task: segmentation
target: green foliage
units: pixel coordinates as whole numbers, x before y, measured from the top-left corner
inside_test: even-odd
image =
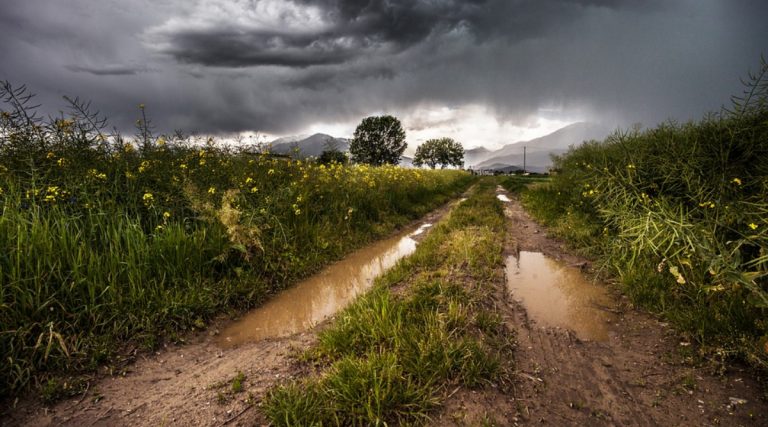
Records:
[[[343,165],[347,164],[349,160],[346,154],[340,151],[336,150],[324,150],[318,158],[317,161],[319,163],[327,166],[336,163]]]
[[[482,189],[454,209],[449,216],[434,228],[411,256],[404,259],[378,279],[373,289],[339,315],[333,325],[322,333],[315,354],[331,366],[319,376],[302,381],[280,385],[269,392],[264,408],[274,425],[365,425],[422,424],[428,421],[429,412],[444,399],[447,385],[457,383],[470,387],[503,382],[511,371],[509,363],[510,340],[509,331],[503,328],[494,307],[492,290],[497,282],[503,242],[496,237],[505,230],[503,212],[490,185],[482,184]],[[393,293],[392,286],[405,286],[406,290]]]
[[[414,166],[421,166],[425,164],[433,169],[439,164],[443,169],[447,166],[454,166],[459,167],[463,166],[463,162],[464,150],[461,144],[451,138],[440,138],[436,139],[429,139],[417,148],[413,162]]]
[[[35,379],[38,384],[65,370],[91,369],[107,360],[126,339],[151,347],[157,345],[158,337],[202,327],[217,313],[230,309],[246,309],[356,247],[421,215],[466,188],[472,178],[458,171],[430,172],[388,167],[320,165],[274,156],[253,146],[240,149],[219,147],[212,139],[194,140],[178,135],[153,136],[141,107],[137,141],[103,133],[106,123],[79,101],[73,99],[71,115],[45,120],[36,117],[28,92],[3,83],[0,89],[7,110],[0,111],[0,354],[0,395],[19,390]]]
[[[395,165],[399,163],[402,154],[407,146],[405,139],[405,133],[399,120],[391,115],[366,117],[357,127],[350,145],[350,153],[354,162],[368,164],[376,166],[387,164]]]
[[[534,213],[561,235],[603,259],[607,268],[620,277],[628,293],[644,305],[663,312],[702,343],[721,354],[738,356],[761,368],[768,368],[768,245],[768,86],[768,64],[762,62],[760,71],[747,82],[744,96],[734,98],[734,106],[695,122],[680,124],[670,122],[645,131],[637,129],[616,133],[602,142],[589,142],[556,159],[555,166],[558,171],[551,184],[525,193],[522,199]]]

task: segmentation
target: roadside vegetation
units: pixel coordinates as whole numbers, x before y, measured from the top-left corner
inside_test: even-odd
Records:
[[[45,384],[48,395],[57,395],[60,387],[51,377],[56,373],[91,369],[110,360],[127,343],[152,349],[161,337],[172,340],[182,331],[205,327],[207,321],[222,311],[245,309],[353,249],[420,216],[465,190],[473,178],[463,172],[407,170],[392,166],[342,165],[331,160],[326,164],[274,156],[262,147],[224,147],[209,139],[199,140],[178,135],[153,135],[141,105],[136,136],[130,140],[104,132],[107,123],[79,100],[71,100],[69,114],[46,119],[36,116],[28,91],[0,85],[0,96],[4,102],[0,115],[0,218],[0,396],[18,391],[31,383]]]
[[[480,182],[473,196],[456,206],[448,216],[435,227],[412,254],[375,281],[373,289],[340,314],[329,328],[321,332],[318,346],[307,353],[310,361],[326,368],[316,375],[278,386],[269,392],[264,408],[273,425],[367,425],[422,424],[429,420],[430,413],[457,387],[503,386],[511,373],[512,336],[503,325],[494,292],[503,291],[502,253],[505,222],[500,202],[494,197],[492,180]]]
[[[438,164],[443,169],[449,166],[462,167],[464,163],[463,159],[464,155],[464,150],[462,144],[450,138],[444,137],[442,138],[430,139],[417,147],[413,160],[413,164],[419,167],[425,164],[434,170]]]
[[[625,292],[638,304],[662,314],[699,344],[700,351],[712,361],[745,360],[763,373],[768,372],[768,65],[763,61],[760,71],[746,82],[744,94],[734,98],[732,107],[694,122],[682,124],[670,122],[653,129],[618,132],[601,142],[589,142],[555,159],[556,173],[550,183],[536,184],[522,194],[523,203],[536,217],[559,235],[602,261],[602,269],[618,278]],[[509,188],[519,186],[519,180],[507,180]]]

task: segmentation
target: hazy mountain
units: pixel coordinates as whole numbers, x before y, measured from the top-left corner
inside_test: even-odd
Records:
[[[464,161],[465,165],[471,165],[479,163],[487,159],[489,155],[494,152],[484,147],[478,147],[464,151]]]
[[[506,166],[514,166],[522,170],[525,162],[525,170],[529,172],[536,172],[540,173],[547,172],[551,165],[551,154],[562,154],[568,150],[552,150],[550,151],[544,151],[528,152],[525,159],[522,153],[496,157],[493,157],[486,161],[474,166],[473,169],[492,169],[496,170]]]
[[[515,166],[522,169],[524,162],[524,151],[526,152],[525,161],[526,170],[532,172],[546,172],[552,165],[550,154],[561,154],[567,151],[570,145],[577,146],[587,140],[606,138],[610,131],[606,128],[598,124],[581,122],[569,125],[547,135],[527,141],[518,142],[507,145],[498,150],[487,153],[479,162],[473,163],[465,160],[466,164],[474,169],[498,169],[505,166]]]
[[[271,151],[280,154],[293,154],[295,148],[299,150],[299,157],[318,157],[324,151],[334,147],[337,151],[347,152],[349,149],[349,140],[345,138],[336,138],[326,134],[319,133],[306,137],[287,137],[277,139],[271,142]]]

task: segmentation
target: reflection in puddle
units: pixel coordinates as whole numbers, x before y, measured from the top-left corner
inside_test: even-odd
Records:
[[[566,266],[535,252],[520,252],[519,259],[513,255],[508,257],[506,263],[507,285],[514,298],[521,300],[530,317],[538,323],[544,326],[567,328],[575,332],[580,339],[604,341],[608,338],[608,322],[612,322],[615,316],[605,309],[613,305],[611,298],[606,294],[605,289],[586,280],[578,269]]]
[[[430,223],[427,223],[423,224],[416,229],[417,230],[413,232],[408,236],[416,236],[421,234],[428,228],[432,226],[432,224]]]
[[[497,194],[497,197],[500,201],[505,202],[511,202],[511,200],[504,194]]]
[[[394,265],[399,260],[415,251],[417,243],[412,237],[421,234],[433,224],[425,223],[415,230],[411,230],[389,239],[378,242],[355,252],[304,281],[280,293],[263,306],[253,310],[223,331],[218,345],[229,347],[240,343],[290,335],[310,328],[340,310],[353,301],[356,296],[371,286],[375,278]]]

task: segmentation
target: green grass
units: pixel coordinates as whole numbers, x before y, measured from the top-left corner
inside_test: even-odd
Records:
[[[479,387],[504,381],[510,371],[511,338],[495,308],[493,292],[502,279],[501,273],[504,221],[501,205],[494,197],[492,180],[485,180],[470,198],[459,205],[431,231],[415,252],[377,279],[373,289],[340,314],[331,327],[321,333],[319,344],[309,353],[329,368],[317,376],[281,385],[268,392],[264,410],[274,425],[371,425],[424,423],[454,386]]]
[[[768,371],[768,207],[768,66],[763,62],[760,71],[747,82],[744,96],[734,98],[733,107],[695,122],[681,124],[669,122],[652,129],[618,132],[601,142],[589,142],[555,159],[556,174],[550,183],[533,186],[521,192],[522,201],[528,210],[556,233],[586,253],[600,259],[603,271],[615,276],[635,303],[662,314],[698,343],[701,354],[718,361],[741,359],[764,373]]]
[[[194,329],[201,329],[218,313],[249,308],[351,250],[384,235],[439,206],[468,187],[474,178],[460,171],[425,171],[386,167],[326,165],[269,154],[267,147],[230,148],[177,135],[152,136],[141,108],[138,135],[133,141],[102,133],[98,116],[88,112],[82,104],[73,103],[72,116],[37,121],[24,92],[0,83],[0,94],[6,109],[0,111],[0,355],[0,395],[15,393],[31,384],[46,385],[54,375],[90,370],[113,359],[116,350],[130,342],[149,348]]]

